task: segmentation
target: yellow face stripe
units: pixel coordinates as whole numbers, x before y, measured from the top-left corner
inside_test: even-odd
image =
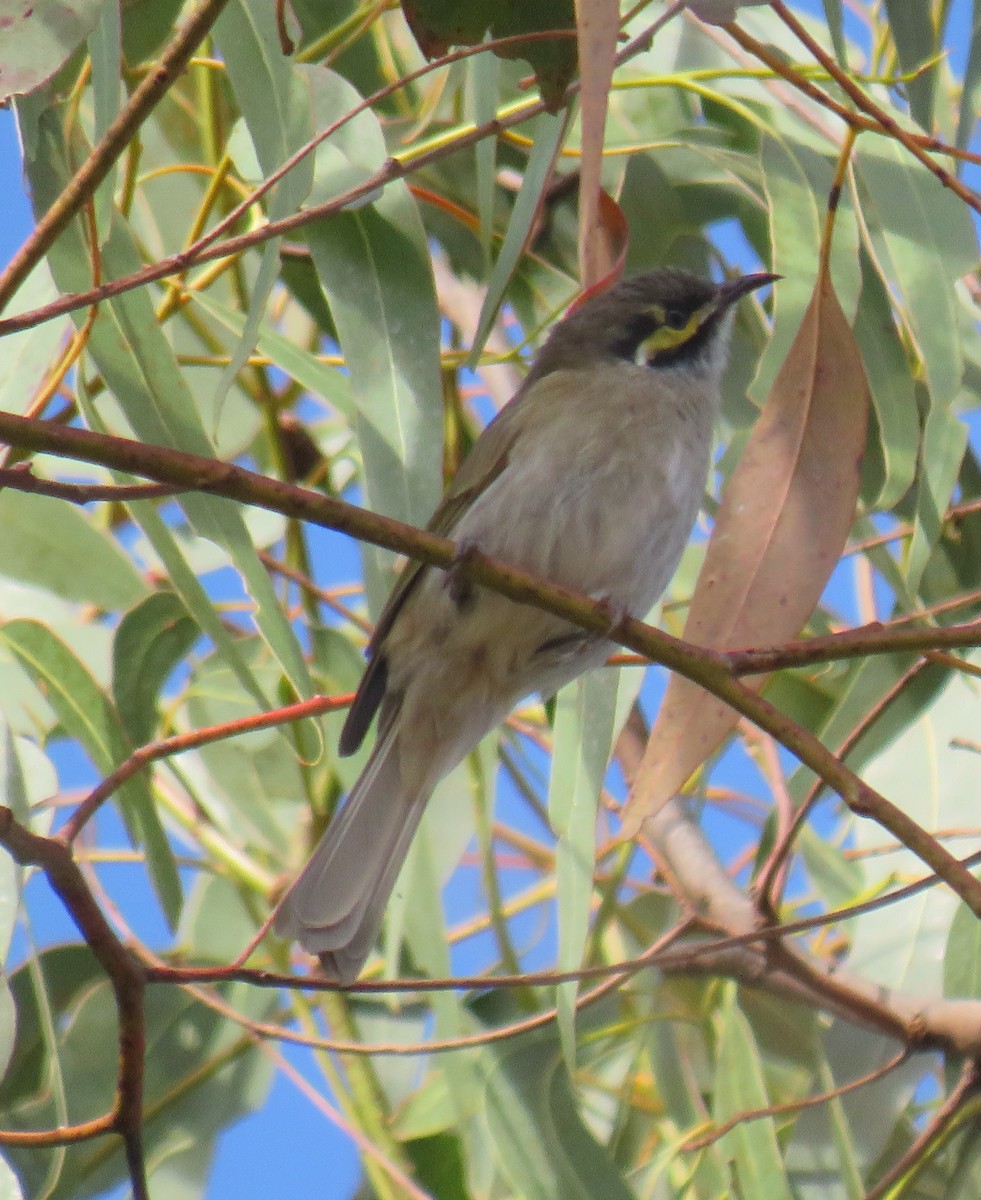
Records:
[[[696,310],[682,327],[676,328],[662,323],[646,338],[638,345],[635,356],[635,361],[642,366],[659,355],[677,348],[692,339],[707,321],[716,311],[716,304],[712,302]],[[665,321],[665,310],[658,304],[651,309],[652,315],[660,322]]]

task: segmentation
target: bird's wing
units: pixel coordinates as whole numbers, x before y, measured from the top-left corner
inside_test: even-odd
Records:
[[[478,438],[426,528],[430,532],[449,537],[462,515],[485,489],[505,470],[518,429],[516,418],[520,411],[523,395],[519,392]],[[427,569],[426,564],[411,560],[404,567],[380,615],[367,649],[370,660],[363,675],[345,722],[339,742],[339,754],[350,755],[358,749],[385,694],[388,670],[384,647],[385,640],[408,598]]]

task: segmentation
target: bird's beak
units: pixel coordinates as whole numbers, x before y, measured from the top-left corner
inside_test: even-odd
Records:
[[[751,292],[781,279],[781,275],[768,272],[763,272],[743,276],[723,284],[719,288],[716,302],[718,311],[722,311],[729,307],[741,298]]]

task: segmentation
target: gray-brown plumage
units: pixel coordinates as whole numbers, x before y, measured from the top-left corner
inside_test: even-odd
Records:
[[[639,275],[584,303],[554,328],[521,388],[478,439],[427,528],[610,604],[613,610],[644,618],[671,578],[694,523],[703,495],[727,352],[731,307],[738,298],[776,278],[764,273],[718,285],[676,270]],[[440,570],[408,564],[379,618],[369,649],[370,660],[341,735],[340,753],[356,751],[378,714],[377,742],[364,771],[280,907],[275,928],[319,956],[326,975],[342,982],[355,980],[378,935],[383,913],[425,805],[435,785],[526,695],[547,695],[606,658],[612,645],[557,618],[479,587],[464,587]]]

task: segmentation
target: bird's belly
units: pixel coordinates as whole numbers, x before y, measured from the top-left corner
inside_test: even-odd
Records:
[[[510,462],[498,480],[487,487],[453,530],[457,542],[607,603],[614,614],[644,617],[670,580],[698,512],[707,466],[709,429],[691,434],[638,420],[602,437],[584,438],[575,455],[557,463],[554,453],[532,453]],[[386,640],[389,689],[401,696],[403,729],[412,730],[413,746],[403,746],[404,770],[423,780],[460,758],[525,696],[537,692],[550,696],[561,685],[604,661],[611,644],[532,606],[518,604],[448,573],[430,570],[421,578]]]
[[[507,492],[496,505],[491,495],[458,533],[491,556],[522,567],[556,583],[607,601],[613,608],[642,618],[669,582],[689,536],[702,497],[708,447],[679,440],[648,447],[649,430],[628,428],[602,452],[589,445],[582,448],[578,457],[557,470],[532,459],[521,467],[526,479],[510,478]]]

